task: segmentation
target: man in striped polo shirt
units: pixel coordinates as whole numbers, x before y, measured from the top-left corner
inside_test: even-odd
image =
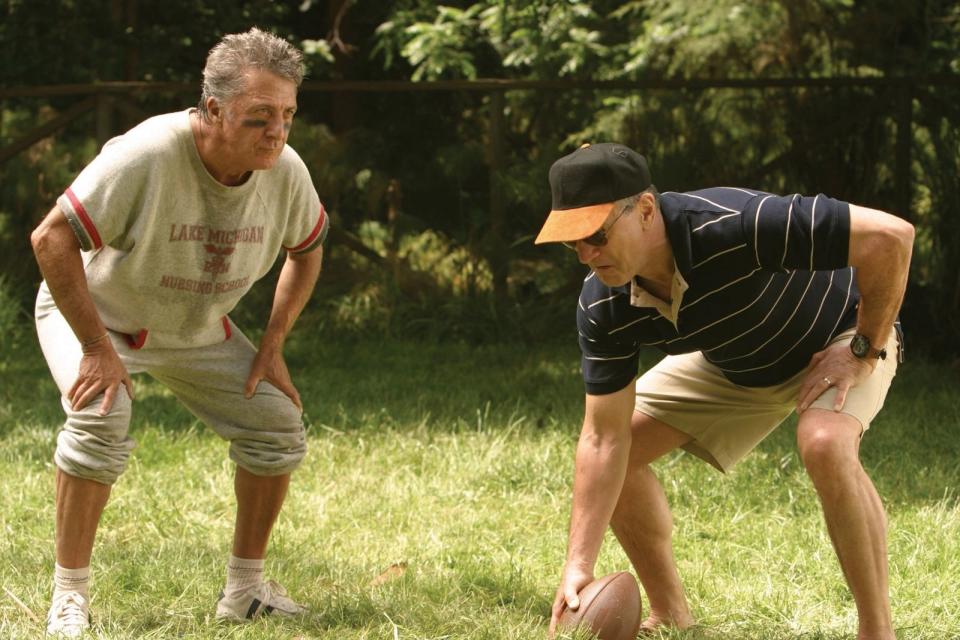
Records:
[[[604,143],[585,146],[555,162],[549,174],[554,207],[535,242],[564,242],[590,267],[578,303],[578,327],[586,392],[585,417],[577,450],[567,560],[553,606],[551,634],[564,606],[577,608],[579,590],[590,582],[605,529],[609,523],[634,566],[648,596],[651,612],[642,627],[689,627],[693,622],[672,553],[670,510],[650,463],[678,447],[725,471],[731,468],[795,409],[799,415],[797,436],[800,455],[820,498],[830,536],[858,609],[860,640],[894,639],[888,595],[885,516],[878,494],[858,459],[859,440],[883,403],[902,351],[896,318],[905,289],[913,239],[913,226],[895,216],[825,197],[778,196],[750,189],[722,187],[687,193],[656,193],[644,158],[624,145]],[[653,345],[669,355],[635,381],[641,348]]]

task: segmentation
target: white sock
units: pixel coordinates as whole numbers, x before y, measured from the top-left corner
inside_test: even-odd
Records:
[[[89,598],[89,591],[91,572],[89,566],[78,569],[67,569],[55,563],[54,586],[54,598],[64,592],[70,591],[79,593],[85,598]]]
[[[263,559],[251,559],[237,558],[231,554],[227,567],[227,578],[224,594],[229,597],[251,586],[257,585],[262,582],[265,562]]]

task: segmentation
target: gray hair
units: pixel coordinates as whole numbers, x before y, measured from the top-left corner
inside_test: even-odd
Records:
[[[203,72],[202,91],[198,107],[201,117],[208,119],[206,100],[212,97],[223,105],[244,92],[246,81],[246,72],[251,69],[262,69],[294,82],[297,87],[301,85],[304,74],[302,53],[288,42],[274,35],[254,27],[245,33],[225,35],[210,51]]]
[[[652,193],[656,202],[659,206],[659,193],[654,185],[651,184],[648,188],[641,192],[621,199],[614,202],[613,210],[617,212],[617,215],[630,209],[631,209],[637,205],[643,193]]]

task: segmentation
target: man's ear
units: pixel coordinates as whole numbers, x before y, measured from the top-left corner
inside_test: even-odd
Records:
[[[651,222],[656,212],[656,200],[653,194],[649,192],[644,192],[640,194],[640,199],[637,207],[640,213],[641,223],[645,226]]]
[[[214,97],[208,97],[206,103],[207,113],[209,114],[211,122],[220,122],[223,118],[223,110],[219,102]]]

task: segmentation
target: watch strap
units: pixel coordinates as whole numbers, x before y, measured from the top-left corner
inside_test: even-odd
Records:
[[[867,337],[863,334],[857,333],[853,338],[850,344],[851,351],[856,357],[864,359],[880,359],[882,360],[886,358],[887,353],[885,348],[878,349],[874,348]]]

